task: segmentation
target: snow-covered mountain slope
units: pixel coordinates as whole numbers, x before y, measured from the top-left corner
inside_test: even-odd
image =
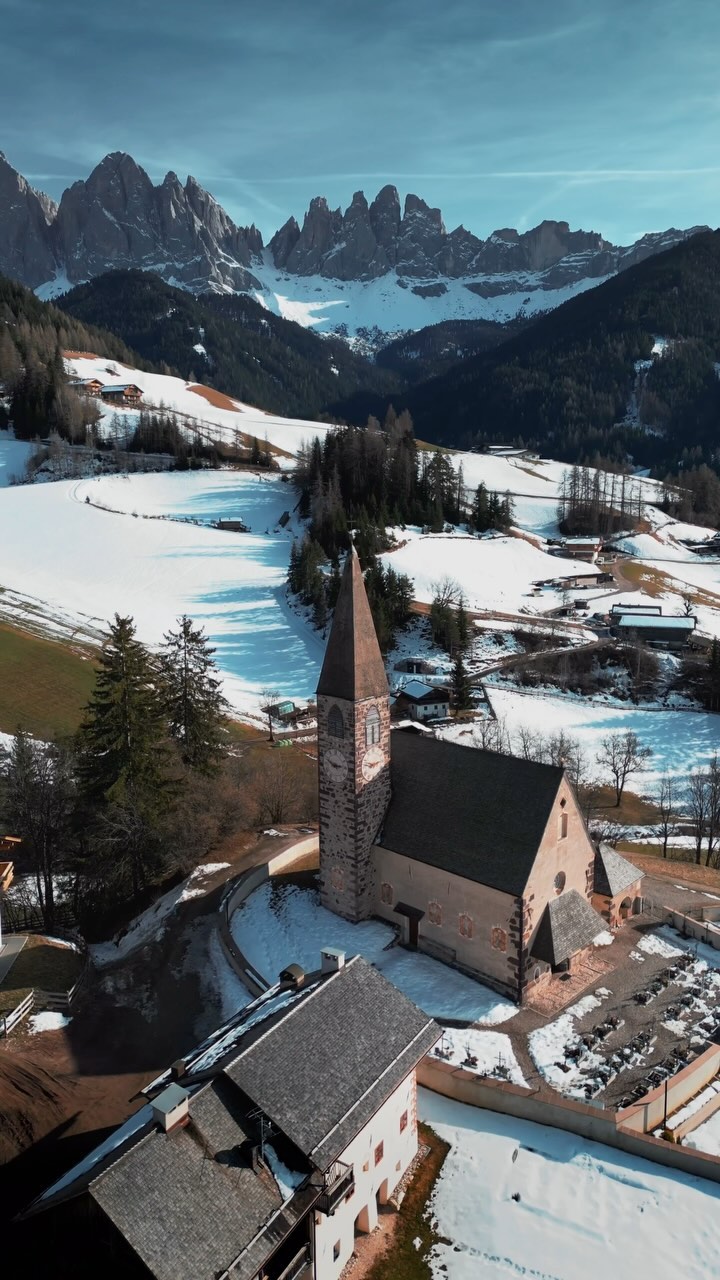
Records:
[[[263,287],[250,290],[252,296],[275,314],[321,333],[345,337],[363,347],[379,346],[394,336],[452,319],[484,319],[503,323],[519,316],[532,316],[554,309],[570,298],[601,283],[609,277],[582,278],[555,288],[545,287],[541,273],[521,273],[499,277],[436,278],[425,281],[407,280],[394,270],[369,281],[329,279],[320,275],[296,276],[275,267],[266,249],[261,265],[255,264],[254,273]]]
[[[122,383],[133,383],[142,389],[144,407],[161,408],[176,413],[190,434],[197,431],[201,438],[209,442],[215,440],[232,444],[239,432],[246,443],[256,437],[261,443],[266,439],[275,450],[293,459],[302,444],[316,436],[324,435],[329,429],[327,425],[307,420],[291,419],[273,415],[197,383],[187,383],[181,378],[144,372],[120,362],[92,355],[66,357],[66,369],[71,377],[81,379],[98,379],[104,386]],[[103,420],[108,430],[111,417],[117,413],[133,422],[137,419],[137,410],[118,410],[113,406],[103,405]],[[282,455],[278,460],[282,467]]]

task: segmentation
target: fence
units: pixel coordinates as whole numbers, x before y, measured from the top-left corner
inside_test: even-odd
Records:
[[[22,1019],[36,1007],[55,1012],[68,1013],[88,974],[87,945],[80,936],[69,931],[58,931],[58,936],[64,935],[64,937],[78,944],[85,958],[81,972],[72,987],[65,991],[49,991],[39,988],[32,988],[26,997],[7,1015],[0,1014],[0,1039],[5,1038]]]

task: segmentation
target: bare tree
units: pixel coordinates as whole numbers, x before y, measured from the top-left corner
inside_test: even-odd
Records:
[[[256,779],[255,790],[259,822],[286,823],[296,817],[303,790],[302,763],[290,748],[281,748],[268,754]]]
[[[430,584],[432,602],[440,608],[447,608],[457,606],[462,596],[462,591],[460,585],[450,575],[446,575]]]
[[[692,824],[695,841],[695,863],[700,866],[702,859],[702,844],[706,829],[709,805],[708,774],[703,770],[690,771],[686,792],[686,801]]]
[[[545,742],[541,735],[523,724],[517,731],[516,751],[518,755],[527,761],[542,762],[545,757]]]
[[[491,751],[501,754],[510,754],[509,740],[504,721],[491,717],[487,717],[475,722],[473,729],[473,736],[478,746],[485,750]]]
[[[75,799],[75,786],[71,759],[67,751],[54,745],[34,741],[24,732],[18,731],[6,765],[4,783],[4,803],[5,817],[15,834],[20,837],[34,877],[37,896],[45,927],[50,930],[54,927],[56,914],[55,892],[57,877],[67,863],[72,840],[72,816]]]
[[[634,731],[627,730],[623,733],[608,734],[601,741],[601,749],[596,758],[597,762],[611,774],[615,791],[615,805],[619,808],[628,778],[642,770],[646,761],[652,757],[652,748],[641,745],[637,735]]]
[[[706,836],[707,840],[706,866],[715,865],[716,842],[720,831],[720,764],[716,753],[711,760],[707,776],[707,784],[708,806]]]
[[[653,833],[662,844],[663,858],[667,858],[667,852],[669,840],[678,831],[676,822],[678,795],[676,781],[669,775],[663,775],[657,800],[658,814],[658,820],[653,829]]]
[[[272,708],[276,706],[280,698],[279,692],[276,688],[270,687],[264,687],[261,691],[261,710],[267,715],[270,743],[275,741],[273,720],[272,713]]]

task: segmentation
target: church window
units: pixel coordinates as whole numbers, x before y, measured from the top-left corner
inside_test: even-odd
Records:
[[[430,923],[434,925],[441,926],[442,924],[442,907],[440,903],[436,901],[430,901],[428,905],[428,918]]]
[[[473,937],[474,931],[474,922],[472,917],[467,913],[460,913],[458,920],[458,932],[461,937],[469,939]]]
[[[566,881],[566,875],[564,871],[559,871],[556,875],[554,881],[554,887],[555,891],[558,895],[562,893],[565,887]]]
[[[564,812],[560,816],[560,838],[563,839],[567,837],[568,831],[568,814]]]
[[[507,933],[502,927],[493,927],[491,930],[491,946],[496,949],[506,953],[507,947]]]
[[[344,888],[344,872],[342,868],[337,866],[333,866],[330,875],[330,881],[332,889],[338,892],[342,892]]]
[[[344,739],[344,724],[342,714],[339,708],[333,704],[328,714],[328,734],[333,737]]]
[[[399,1127],[401,1133],[405,1131],[407,1127],[408,1123],[408,1111],[406,1110],[401,1114]]]
[[[386,904],[391,904],[393,900],[393,887],[391,883],[387,882],[381,882],[381,901]]]
[[[384,1153],[384,1142],[382,1141],[375,1147],[374,1156],[374,1162],[376,1166],[382,1161]]]
[[[368,747],[376,744],[380,742],[380,732],[381,728],[380,715],[377,709],[373,707],[368,712],[365,721],[365,740]]]

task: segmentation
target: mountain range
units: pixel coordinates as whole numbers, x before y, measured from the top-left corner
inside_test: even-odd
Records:
[[[249,293],[270,311],[322,333],[334,333],[377,349],[391,336],[449,320],[475,319],[503,322],[548,311],[570,297],[706,228],[674,229],[645,236],[629,247],[615,246],[594,231],[571,230],[565,221],[545,221],[525,233],[504,227],[483,240],[461,226],[448,233],[439,210],[410,193],[402,206],[396,187],[387,184],[370,203],[359,190],[344,213],[319,196],[312,200],[301,225],[291,217],[265,245],[257,227],[237,227],[217,201],[190,176],[183,185],[172,171],[157,186],[129,155],[118,152],[107,155],[87,178],[68,187],[58,205],[30,185],[0,153],[0,272],[49,298],[113,269],[150,271],[190,293]]]

